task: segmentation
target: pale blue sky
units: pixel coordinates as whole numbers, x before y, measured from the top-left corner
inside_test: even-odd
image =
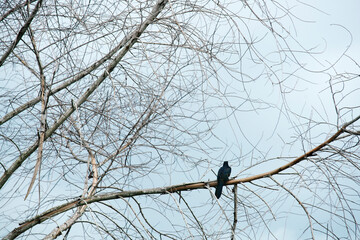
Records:
[[[272,103],[274,107],[267,110],[259,110],[255,112],[239,112],[218,124],[214,130],[224,144],[212,143],[221,148],[217,162],[211,162],[209,166],[204,165],[191,172],[183,172],[180,167],[183,163],[169,169],[159,168],[169,175],[162,175],[161,182],[156,179],[142,179],[140,187],[157,187],[186,182],[214,180],[215,176],[211,170],[216,172],[224,160],[228,160],[232,168],[232,176],[238,174],[242,177],[267,171],[283,164],[280,160],[271,162],[248,171],[244,170],[263,157],[269,158],[283,156],[298,156],[311,147],[311,144],[303,146],[299,141],[290,146],[285,146],[284,142],[292,141],[295,135],[305,129],[295,127],[306,120],[296,118],[294,114],[296,113],[317,121],[325,120],[336,125],[337,121],[330,94],[328,89],[329,75],[320,71],[329,67],[329,63],[334,63],[346,49],[350,43],[351,37],[347,30],[352,34],[352,44],[346,54],[347,54],[360,64],[360,0],[344,1],[307,1],[308,4],[315,7],[306,6],[296,1],[288,1],[290,6],[295,6],[291,11],[299,18],[309,22],[302,22],[294,18],[294,22],[288,22],[290,27],[293,23],[296,28],[291,28],[291,35],[306,48],[313,48],[324,53],[317,55],[320,63],[311,58],[307,54],[298,55],[300,61],[305,64],[307,69],[320,72],[309,73],[302,70],[297,74],[307,81],[293,79],[286,84],[289,89],[293,87],[297,89],[282,98],[278,88],[273,88],[270,82],[265,79],[258,81],[247,86],[251,91],[251,97]],[[293,216],[285,220],[280,219],[273,224],[273,231],[278,239],[295,239],[304,228]],[[211,199],[211,195],[204,189],[184,193],[184,197],[193,205],[208,204],[212,203],[215,211],[220,211],[218,205]],[[336,72],[359,72],[359,68],[348,58],[342,58],[336,65]],[[319,126],[312,131],[315,143],[324,140],[335,128]],[[349,106],[358,103],[355,93],[340,104]],[[264,42],[262,46],[264,48],[263,53],[274,51],[272,42]],[[360,84],[353,81],[345,86],[345,91],[349,92],[355,88],[359,88]],[[286,76],[293,66],[284,66],[283,71],[279,68],[277,74]],[[237,86],[237,81],[228,80],[233,92],[242,88],[242,86]],[[215,224],[204,227],[209,231],[222,229]],[[288,117],[284,112],[284,106],[295,113]],[[247,71],[258,71],[255,66],[245,65]],[[166,201],[171,202],[171,198],[166,196],[158,196]],[[181,216],[176,216],[179,224],[183,225]],[[305,217],[300,219],[305,226],[308,222]],[[235,98],[230,100],[241,103],[241,99]],[[255,144],[261,152],[253,151]],[[328,73],[334,73],[333,69],[328,69]],[[223,115],[223,110],[219,109],[218,113]],[[289,203],[291,210],[295,203]],[[346,120],[350,120],[351,116],[346,116]],[[228,210],[229,217],[233,213]],[[221,198],[219,203],[225,203]],[[239,222],[239,229],[243,228]],[[267,235],[261,237],[266,240]],[[5,234],[0,232],[0,237]]]

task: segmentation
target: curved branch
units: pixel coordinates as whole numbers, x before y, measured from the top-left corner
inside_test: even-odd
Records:
[[[290,162],[276,169],[263,173],[245,178],[241,179],[234,179],[227,182],[227,185],[232,185],[243,182],[250,182],[256,180],[274,175],[283,171],[295,165],[308,157],[312,156],[321,149],[337,139],[342,133],[347,132],[346,128],[350,125],[352,124],[360,119],[360,115],[351,121],[346,123],[334,134],[328,139],[316,147],[297,158]]]
[[[288,189],[283,185],[277,181],[271,176],[270,177],[276,184],[282,188],[292,196],[298,203],[301,206],[305,213],[307,217],[309,222],[309,226],[311,234],[313,240],[315,239],[314,234],[314,229],[311,220],[311,216],[304,205],[300,200],[293,192]]]
[[[76,74],[75,76],[67,80],[61,84],[56,87],[49,89],[48,96],[51,96],[57,93],[82,79],[86,76],[88,75],[99,67],[108,60],[112,58],[115,53],[117,52],[127,44],[130,38],[124,37],[120,43],[99,60],[95,61],[92,65]],[[5,115],[0,119],[0,125],[4,124],[6,122],[15,116],[19,114],[25,110],[35,105],[40,102],[41,98],[40,97],[36,97],[21,105]]]
[[[138,39],[145,30],[154,20],[164,7],[168,0],[159,0],[146,20],[142,22],[140,26],[129,35],[125,37],[122,41],[124,43],[123,47],[118,54],[105,70],[98,78],[85,92],[79,99],[77,102],[73,102],[72,106],[55,122],[51,128],[46,131],[44,141],[51,136],[66,119],[74,112],[76,108],[84,103],[88,98],[99,86],[110,74],[115,68],[120,61],[130,49],[137,41]],[[33,145],[28,148],[8,169],[0,178],[0,190],[2,187],[13,173],[38,147],[38,140]]]
[[[12,239],[34,226],[45,221],[50,218],[74,208],[77,207],[93,203],[116,199],[132,197],[142,195],[166,194],[197,189],[206,189],[209,187],[213,187],[217,186],[217,181],[188,183],[177,185],[148,189],[110,193],[103,194],[82,199],[80,198],[74,200],[68,203],[63,204],[50,209],[22,223],[5,237],[4,239]],[[318,151],[337,139],[342,133],[346,132],[347,127],[360,119],[360,115],[349,122],[344,124],[337,132],[324,142],[291,162],[271,171],[249,177],[229,180],[225,185],[234,185],[240,183],[249,182],[263,178],[270,177],[291,167],[310,156],[314,155]]]

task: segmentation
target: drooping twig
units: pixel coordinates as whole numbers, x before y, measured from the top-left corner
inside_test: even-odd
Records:
[[[312,239],[315,239],[314,235],[314,231],[311,219],[311,216],[304,205],[297,196],[283,185],[277,181],[271,176],[270,177],[277,185],[281,187],[291,195],[299,204],[303,209],[305,213],[308,218]]]
[[[208,189],[217,185],[217,181],[216,180],[209,182],[200,182],[181,184],[158,188],[146,189],[131,191],[126,191],[102,194],[83,199],[79,198],[72,201],[52,208],[22,223],[5,237],[4,239],[12,239],[34,226],[71,209],[87,204],[122,198],[127,198],[142,195],[167,194],[171,193],[196,189]],[[347,127],[360,119],[360,115],[342,126],[337,132],[324,142],[291,162],[271,171],[249,177],[229,180],[225,185],[234,185],[240,183],[249,182],[264,178],[269,177],[287,169],[305,159],[337,139],[342,133],[346,132]]]
[[[153,9],[148,18],[136,29],[122,40],[123,43],[122,48],[102,74],[98,78],[85,92],[59,119],[47,130],[45,134],[44,141],[52,135],[75,110],[75,106],[79,106],[83,104],[88,98],[110,74],[113,71],[120,61],[135,43],[136,43],[138,39],[145,30],[154,20],[164,7],[168,0],[160,0]],[[0,190],[9,178],[21,165],[38,147],[38,141],[36,141],[8,168],[0,178]]]
[[[26,199],[31,191],[33,185],[36,179],[37,174],[40,173],[41,162],[43,153],[43,145],[45,140],[46,126],[46,117],[48,98],[48,92],[46,88],[46,84],[44,72],[42,64],[40,59],[40,55],[36,45],[35,39],[32,31],[31,27],[29,27],[30,37],[31,37],[31,41],[36,58],[38,64],[40,76],[40,89],[41,109],[40,126],[38,136],[39,134],[39,140],[37,160],[35,166],[32,179],[28,188],[25,198]]]

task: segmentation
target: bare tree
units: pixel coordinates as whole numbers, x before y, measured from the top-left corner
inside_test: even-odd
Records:
[[[0,187],[0,236],[4,239],[54,239],[60,236],[65,239],[189,239],[278,239],[293,228],[296,238],[359,239],[360,159],[359,155],[360,115],[358,99],[359,63],[346,46],[335,60],[320,60],[325,51],[303,45],[294,32],[300,21],[289,2],[259,1],[115,1],[111,0],[71,1],[18,0],[1,2],[0,87],[0,150],[1,154]],[[217,201],[213,193],[217,170],[225,159],[229,162],[234,172],[221,198]],[[309,93],[317,101],[309,104],[304,100]],[[351,32],[339,26],[342,32],[351,40]],[[343,69],[342,63],[351,65],[351,70]],[[298,2],[315,11],[321,11]]]

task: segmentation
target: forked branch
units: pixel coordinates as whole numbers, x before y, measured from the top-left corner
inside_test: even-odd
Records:
[[[142,195],[166,194],[197,189],[206,189],[210,187],[214,187],[217,185],[217,181],[212,181],[208,182],[202,182],[188,183],[158,188],[147,189],[109,193],[89,197],[84,199],[79,198],[67,203],[57,206],[22,223],[3,239],[13,239],[13,235],[17,236],[28,229],[53,217],[76,207],[109,200],[127,198]],[[334,134],[328,139],[316,147],[301,156],[286,164],[278,168],[271,171],[249,177],[237,179],[233,179],[227,182],[225,185],[234,185],[241,183],[249,182],[263,178],[267,178],[277,174],[295,165],[308,157],[313,155],[324,147],[338,139],[341,134],[347,132],[346,128],[360,119],[360,115],[344,125]]]

